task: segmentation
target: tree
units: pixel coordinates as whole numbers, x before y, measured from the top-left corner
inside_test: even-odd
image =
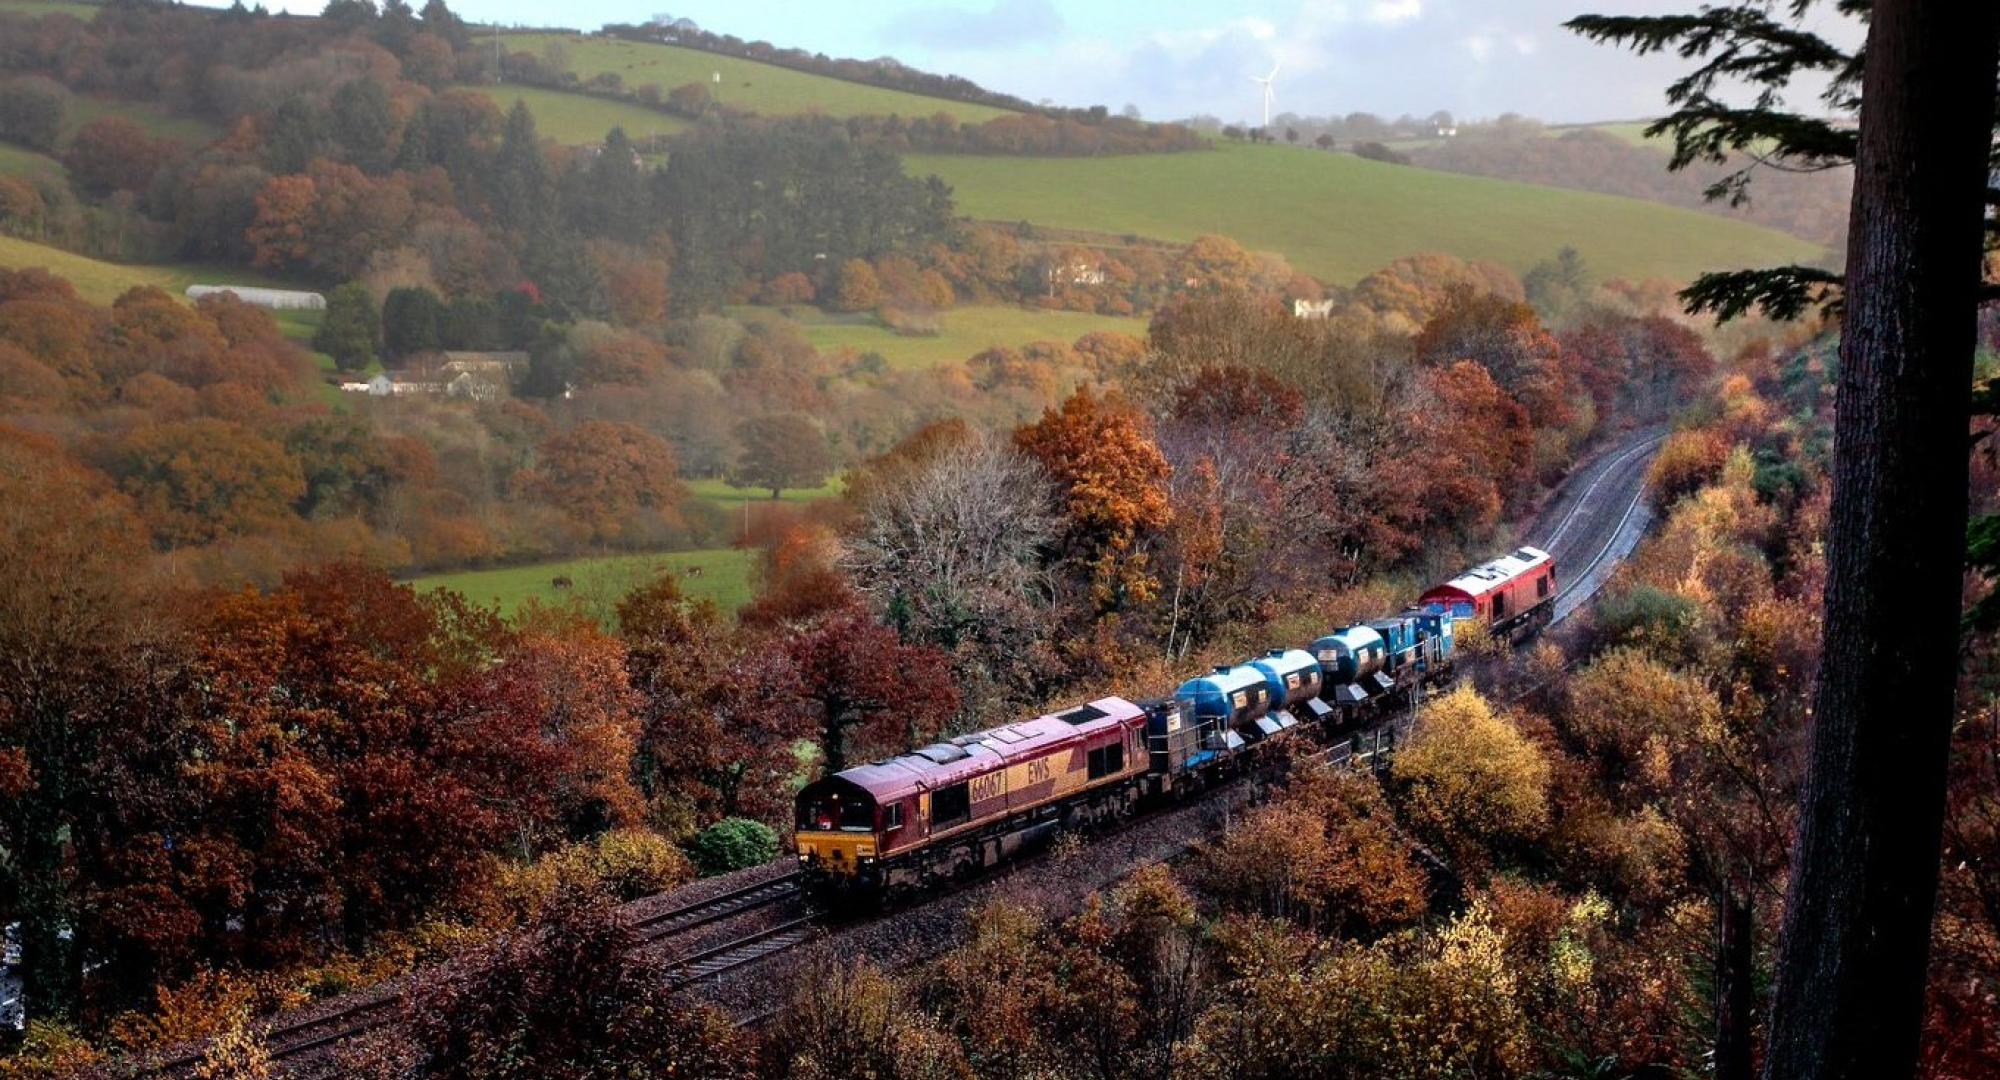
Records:
[[[420,286],[405,286],[392,289],[385,296],[382,308],[381,334],[386,353],[398,358],[438,350],[444,345],[441,328],[446,314],[445,305],[434,292]],[[316,343],[324,351],[333,352]]]
[[[382,83],[366,76],[345,82],[333,94],[329,111],[331,133],[348,162],[371,174],[380,173],[388,167],[392,156],[392,141],[397,125],[388,93]]]
[[[766,864],[778,857],[779,850],[777,837],[770,827],[759,821],[741,818],[727,818],[706,828],[689,843],[690,851],[705,875],[717,875]]]
[[[280,445],[240,425],[222,420],[204,418],[137,429],[112,445],[105,468],[131,496],[163,547],[202,544],[273,528],[293,518],[293,506],[306,492],[300,465]]]
[[[59,138],[70,102],[70,93],[61,84],[42,76],[19,76],[0,83],[0,139],[19,143],[32,149],[46,151],[54,149]]]
[[[1068,520],[1072,549],[1087,572],[1094,601],[1101,609],[1111,610],[1150,599],[1159,589],[1144,548],[1150,536],[1168,525],[1173,517],[1165,483],[1173,471],[1155,443],[1145,417],[1119,396],[1099,398],[1084,386],[1038,421],[1015,431],[1016,447],[1039,462],[1057,484]]]
[[[823,485],[833,466],[825,434],[818,423],[803,415],[783,413],[752,418],[738,425],[735,433],[743,451],[730,477],[731,486],[768,488],[773,500],[779,499],[783,488],[809,488]]]
[[[1418,835],[1451,851],[1461,871],[1471,871],[1490,860],[1492,849],[1538,838],[1549,825],[1549,764],[1539,749],[1470,687],[1462,687],[1423,706],[1411,741],[1396,754],[1391,769],[1393,789]]]
[[[851,259],[841,266],[835,288],[837,310],[855,312],[873,310],[883,302],[883,291],[875,270],[865,260]]]
[[[676,518],[685,495],[670,446],[653,434],[628,424],[608,421],[587,421],[568,432],[552,438],[540,447],[535,468],[521,480],[526,492],[566,511],[601,537],[614,537],[623,532],[630,516],[641,509]]]
[[[566,888],[553,897],[533,926],[460,963],[439,970],[414,989],[408,1015],[417,1058],[416,1075],[454,1080],[516,1075],[581,1080],[599,1077],[696,1077],[719,1080],[751,1076],[752,1054],[735,1026],[713,1007],[681,999],[659,960],[643,958],[638,936],[603,897]]]
[[[1622,19],[1592,16],[1571,23],[1585,34],[1651,51],[1680,45],[1705,62],[1672,88],[1676,112],[1652,126],[1676,134],[1676,164],[1754,141],[1781,160],[1808,167],[1853,158],[1856,171],[1845,276],[1796,267],[1706,275],[1683,296],[1728,315],[1758,304],[1780,316],[1798,313],[1838,282],[1844,298],[1823,633],[1798,838],[1789,885],[1765,1075],[1775,1078],[1909,1077],[1915,1066],[1938,870],[1966,536],[1966,435],[1987,206],[2000,14],[1993,6],[1882,0],[1870,5],[1866,49],[1851,57],[1814,34],[1775,23],[1761,5],[1725,6],[1681,18]],[[1800,71],[1833,72],[1840,104],[1861,89],[1859,132],[1781,110],[1778,90]],[[1730,108],[1709,94],[1717,78],[1750,71],[1766,89],[1750,109]]]
[[[376,361],[382,330],[373,297],[360,282],[349,282],[334,289],[329,296],[323,321],[312,338],[313,348],[332,356],[337,366],[346,371],[357,371]]]
[[[153,601],[143,575],[145,536],[128,503],[88,471],[66,460],[58,449],[0,429],[0,839],[10,856],[0,864],[0,893],[20,927],[20,969],[28,1020],[77,1017],[87,955],[94,943],[82,921],[85,889],[76,872],[76,852],[96,845],[106,799],[121,795],[102,786],[120,745],[129,747],[146,716],[133,692],[140,659],[153,652],[165,627],[136,618]]]
[[[62,159],[78,189],[101,198],[117,191],[144,193],[156,172],[179,153],[179,144],[169,139],[154,139],[137,123],[125,117],[113,115],[94,119],[77,132]]]
[[[915,677],[915,673],[944,671],[950,658],[936,649],[903,644],[892,631],[875,621],[864,607],[853,605],[824,615],[796,631],[788,639],[787,652],[796,671],[798,693],[804,712],[816,729],[827,772],[841,771],[856,757],[865,759],[923,744],[935,737],[958,706],[958,691],[948,682]]]

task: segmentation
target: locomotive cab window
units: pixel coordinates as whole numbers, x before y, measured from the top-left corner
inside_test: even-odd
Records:
[[[1537,594],[1538,598],[1549,596],[1551,582],[1549,577],[1545,575],[1538,579],[1537,584]]]
[[[883,831],[890,831],[901,827],[903,823],[903,807],[901,803],[893,803],[885,808],[883,815]]]
[[[1492,609],[1493,617],[1497,619],[1505,614],[1506,606],[1506,594],[1503,592],[1498,592],[1494,594],[1492,602]]]
[[[872,832],[874,827],[874,806],[867,797],[850,795],[844,797],[837,792],[825,795],[806,804],[803,808],[797,827],[805,831],[853,831]]]
[[[969,788],[967,783],[959,783],[938,789],[932,796],[931,808],[932,828],[942,828],[959,823],[969,818],[970,810]]]
[[[1087,758],[1088,778],[1093,780],[1123,771],[1124,765],[1124,746],[1121,742],[1088,751]]]

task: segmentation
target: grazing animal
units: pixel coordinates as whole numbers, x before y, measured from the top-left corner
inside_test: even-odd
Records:
[[[573,581],[571,577],[564,575],[555,577],[551,580],[551,585],[555,590],[562,591],[570,590],[573,586]]]
[[[692,578],[702,576],[704,572],[704,567],[697,565],[685,567],[683,572],[684,576]]]

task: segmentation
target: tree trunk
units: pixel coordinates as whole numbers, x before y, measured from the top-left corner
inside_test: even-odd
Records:
[[[1714,1074],[1717,1080],[1751,1080],[1754,1074],[1753,1037],[1755,917],[1750,901],[1727,887],[1716,894],[1717,934],[1714,997]]]
[[[1994,103],[1996,6],[1988,0],[1877,0],[1872,10],[1849,236],[1822,649],[1765,1072],[1769,1080],[1898,1080],[1912,1075],[1918,1044],[1938,862],[1954,684],[1967,506],[1967,441],[1986,166]]]

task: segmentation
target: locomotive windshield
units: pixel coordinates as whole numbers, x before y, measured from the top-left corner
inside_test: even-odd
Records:
[[[874,830],[874,803],[864,795],[829,791],[804,801],[801,805],[797,829],[805,831],[827,831],[832,830],[869,832]]]

